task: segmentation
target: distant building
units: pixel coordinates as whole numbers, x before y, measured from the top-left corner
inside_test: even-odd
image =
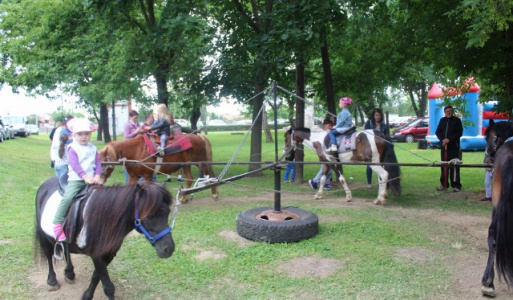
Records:
[[[115,135],[118,136],[123,135],[124,128],[124,124],[129,120],[129,111],[132,110],[132,104],[131,99],[127,100],[117,101],[114,106],[115,124],[114,123],[112,117],[112,106],[108,104],[108,109],[109,127],[110,127],[109,131],[112,135],[115,131]],[[114,131],[114,126],[116,127]]]

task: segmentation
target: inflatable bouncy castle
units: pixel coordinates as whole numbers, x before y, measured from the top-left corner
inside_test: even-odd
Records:
[[[462,95],[460,92],[453,88],[446,89],[446,95],[450,96],[466,98],[466,106],[467,116],[462,117],[463,125],[463,134],[460,140],[460,145],[462,150],[471,150],[476,151],[486,149],[486,142],[483,135],[491,119],[495,121],[507,121],[510,117],[506,114],[499,114],[493,111],[493,108],[496,103],[495,101],[487,102],[484,105],[478,102],[480,88],[477,83],[473,83],[467,92]],[[440,147],[440,142],[435,134],[439,121],[444,115],[443,109],[444,105],[441,99],[444,94],[442,90],[437,83],[434,83],[428,94],[429,103],[428,107],[429,113],[429,131],[426,140],[434,147]],[[458,111],[458,107],[454,107],[455,111]]]

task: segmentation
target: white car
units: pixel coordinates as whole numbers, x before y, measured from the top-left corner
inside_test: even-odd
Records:
[[[183,119],[174,119],[174,122],[182,127],[190,127],[190,123],[187,120]]]
[[[27,126],[29,134],[34,135],[39,135],[39,127],[37,125],[29,124]]]
[[[207,122],[208,126],[223,126],[228,125],[222,120],[211,120]]]

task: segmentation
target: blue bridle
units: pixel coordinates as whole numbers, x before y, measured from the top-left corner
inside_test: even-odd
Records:
[[[138,211],[137,198],[135,201],[135,219],[134,223],[135,225],[135,229],[140,233],[145,235],[145,236],[153,246],[158,240],[167,234],[171,232],[171,227],[169,226],[163,230],[159,233],[153,236],[148,232],[142,224],[142,223],[139,217]]]

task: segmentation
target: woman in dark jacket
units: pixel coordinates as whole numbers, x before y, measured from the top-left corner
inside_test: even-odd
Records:
[[[381,109],[374,109],[371,119],[367,120],[364,126],[364,130],[371,129],[378,131],[382,133],[386,136],[388,137],[389,135],[389,130],[387,125],[384,121],[383,118],[383,114]],[[368,167],[367,165],[366,175],[367,173],[367,178],[368,188],[372,188],[372,170],[369,165]]]

